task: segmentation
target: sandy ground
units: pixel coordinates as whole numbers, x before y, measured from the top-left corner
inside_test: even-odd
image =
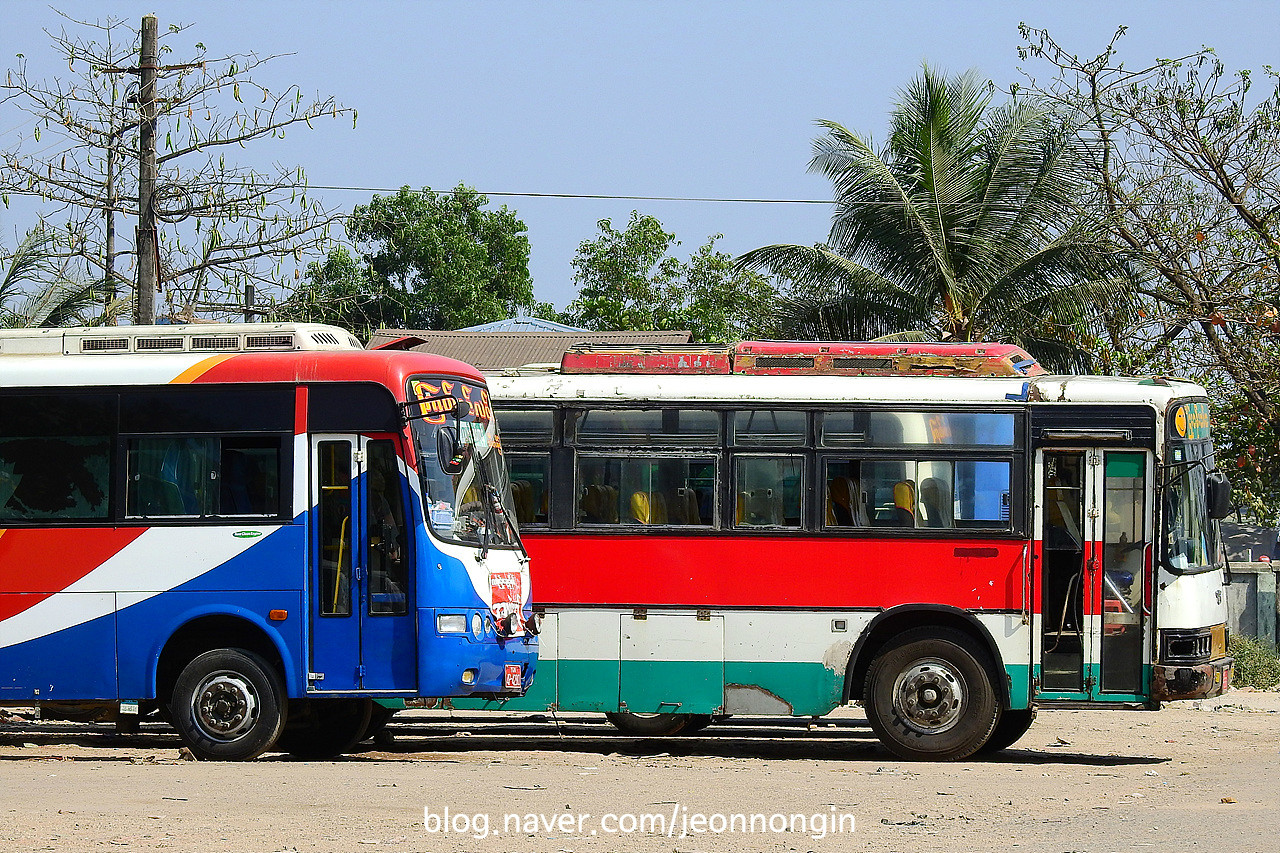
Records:
[[[338,761],[307,763],[270,755],[248,765],[181,761],[177,737],[161,724],[147,724],[138,735],[116,736],[110,726],[0,719],[0,850],[352,851],[682,851],[776,850],[963,851],[1272,851],[1280,849],[1280,693],[1232,692],[1222,699],[1170,705],[1161,711],[1048,710],[1016,747],[990,758],[949,764],[900,762],[878,747],[860,711],[850,708],[823,720],[733,719],[690,738],[638,739],[615,736],[601,718],[406,712],[390,724],[396,741]]]

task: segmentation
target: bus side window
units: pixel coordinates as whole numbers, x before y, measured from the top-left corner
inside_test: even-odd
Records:
[[[216,484],[216,440],[209,438],[175,437],[130,438],[127,469],[128,485],[126,500],[126,516],[138,518],[159,517],[199,517],[214,514],[213,491]]]
[[[112,480],[116,401],[114,395],[90,394],[19,394],[0,396],[0,522],[96,521],[108,518],[110,510],[110,484]]]
[[[801,527],[801,501],[803,477],[803,462],[801,457],[740,457],[735,460],[735,499],[734,522],[738,527]]]
[[[714,520],[716,473],[715,460],[708,458],[619,458],[585,457],[579,459],[577,520],[581,524],[711,526]]]

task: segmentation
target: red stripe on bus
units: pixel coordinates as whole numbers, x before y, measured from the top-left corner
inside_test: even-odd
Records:
[[[526,532],[525,542],[531,556],[532,586],[536,603],[579,605],[787,608],[885,608],[908,603],[933,602],[965,609],[1016,610],[1023,608],[1024,541],[975,540],[972,547],[958,548],[954,539],[792,538],[788,537],[635,535],[631,536],[564,535]]]
[[[8,618],[31,607],[48,596],[63,590],[101,565],[140,536],[147,528],[125,528],[31,529],[6,529],[0,537],[0,564],[6,567],[0,575],[0,593],[18,593],[22,595],[0,597],[0,620]]]

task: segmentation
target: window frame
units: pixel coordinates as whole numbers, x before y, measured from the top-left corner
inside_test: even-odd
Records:
[[[571,507],[573,529],[592,532],[613,531],[641,532],[654,530],[720,532],[724,530],[722,523],[722,483],[723,453],[711,448],[700,454],[684,454],[671,450],[651,452],[631,448],[629,452],[594,447],[588,452],[575,452],[573,463],[573,495]],[[674,460],[696,463],[710,462],[713,466],[711,494],[713,502],[710,524],[634,523],[625,522],[620,518],[619,522],[590,523],[579,521],[582,491],[585,486],[581,481],[581,464],[584,459],[653,461]]]

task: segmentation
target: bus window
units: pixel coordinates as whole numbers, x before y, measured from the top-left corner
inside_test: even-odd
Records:
[[[401,615],[407,613],[407,596],[409,581],[405,511],[395,450],[391,440],[372,440],[367,443],[368,465],[368,488],[366,521],[368,532],[369,615]]]
[[[828,460],[826,464],[827,502],[826,527],[873,527],[1010,529],[1011,462],[985,460],[925,461],[876,459],[872,460]]]
[[[803,461],[801,457],[737,457],[734,468],[735,496],[734,524],[739,527],[781,527],[800,528],[802,519]]]
[[[677,458],[659,459],[585,457],[579,460],[577,517],[581,524],[659,525],[711,526],[714,518],[716,473],[714,460]]]
[[[548,523],[549,486],[550,478],[550,459],[546,454],[538,456],[509,455],[508,459],[511,481],[513,502],[519,525],[544,525]],[[507,413],[504,409],[502,413],[505,422]]]
[[[320,480],[317,512],[319,517],[320,599],[320,614],[326,616],[344,616],[350,614],[352,549],[351,464],[350,442],[345,441],[321,441],[318,448]]]
[[[1013,447],[1015,432],[1015,418],[1014,414],[970,412],[915,412],[878,411],[828,412],[823,417],[822,445],[834,447],[856,445],[891,447],[922,445],[938,445],[984,447]]]
[[[131,437],[128,444],[126,515],[133,518],[228,516],[278,516],[281,511],[281,441],[277,438],[164,436],[160,437]]]
[[[502,422],[502,438],[507,445],[526,445],[540,447],[550,447],[553,443],[555,411],[547,409],[535,410],[505,409],[501,412]]]
[[[719,412],[704,410],[671,409],[593,410],[575,413],[576,439],[579,444],[610,445],[674,445],[713,446],[720,442]]]
[[[89,521],[106,519],[109,514],[114,425],[116,408],[114,398],[94,395],[20,395],[0,397],[0,523],[35,521]]]
[[[800,411],[766,410],[736,411],[733,416],[734,443],[741,446],[804,447],[807,443],[807,413]]]
[[[219,514],[241,516],[277,516],[280,512],[280,440],[273,438],[225,438],[221,442],[219,481],[220,485],[220,501]]]
[[[217,451],[215,439],[204,437],[148,437],[130,439],[127,464],[128,486],[126,497],[126,515],[133,518],[166,517],[200,517],[214,514],[214,489],[217,485],[215,456]]]

